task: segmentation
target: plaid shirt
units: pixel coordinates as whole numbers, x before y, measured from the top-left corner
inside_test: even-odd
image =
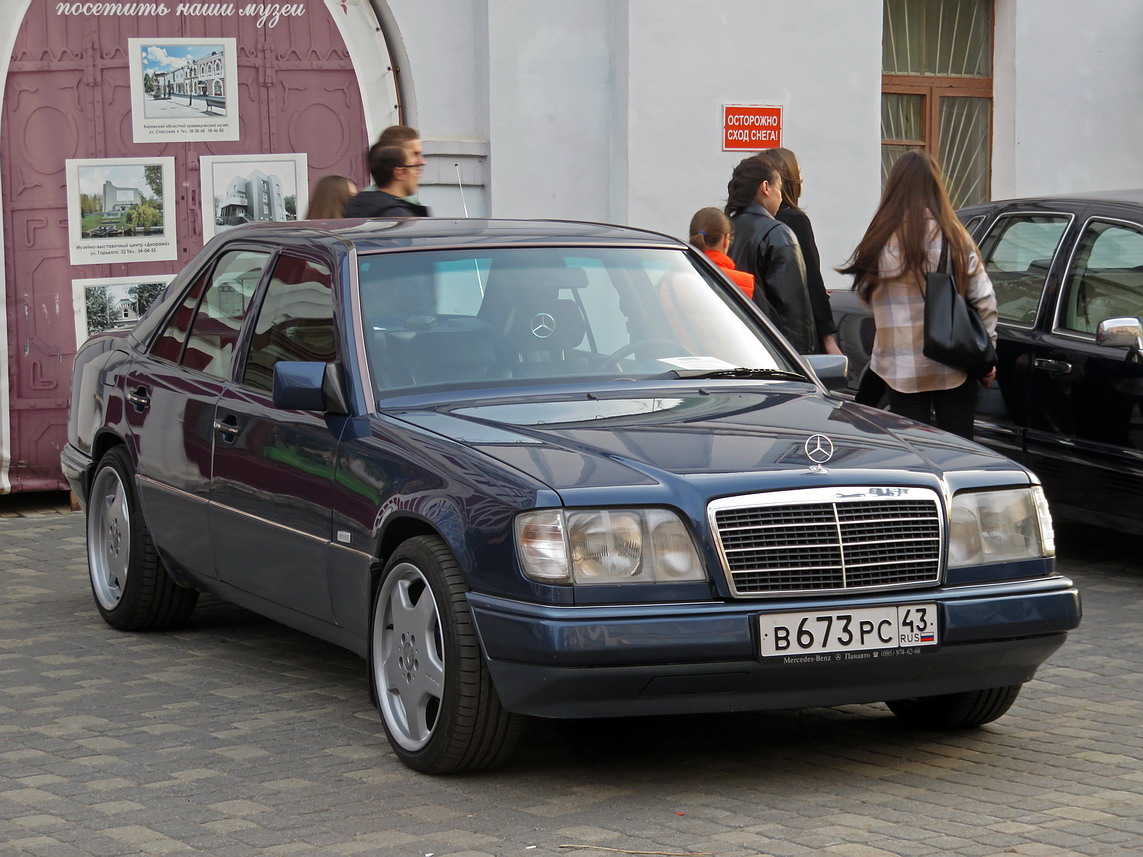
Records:
[[[951,389],[963,384],[967,378],[966,373],[927,358],[923,354],[924,297],[922,291],[923,277],[902,274],[902,259],[898,241],[896,236],[885,245],[879,260],[880,282],[866,305],[871,308],[876,326],[876,332],[871,361],[872,369],[893,389],[903,393],[910,393]],[[968,267],[969,281],[962,293],[980,315],[994,343],[996,339],[997,304],[992,284],[975,251],[970,254]],[[935,221],[930,221],[928,252],[929,270],[937,270],[941,249],[941,237]]]

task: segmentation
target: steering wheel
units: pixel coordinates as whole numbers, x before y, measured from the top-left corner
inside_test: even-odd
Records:
[[[662,338],[647,338],[633,341],[621,347],[610,354],[601,358],[601,366],[614,366],[622,371],[619,361],[623,358],[636,352],[646,346],[666,346],[676,353],[681,350],[688,356],[695,356],[691,350],[672,339]]]

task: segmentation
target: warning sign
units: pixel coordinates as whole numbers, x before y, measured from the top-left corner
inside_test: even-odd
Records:
[[[782,146],[782,107],[773,105],[735,105],[725,104],[723,108],[723,151],[746,150],[756,150]]]

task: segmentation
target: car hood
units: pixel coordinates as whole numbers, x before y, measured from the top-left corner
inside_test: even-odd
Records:
[[[749,387],[664,388],[489,399],[387,411],[388,415],[460,442],[531,476],[567,496],[569,492],[625,486],[704,485],[706,495],[762,489],[757,474],[768,473],[765,488],[888,481],[885,473],[891,470],[893,484],[933,484],[947,471],[998,472],[1023,472],[1017,464],[969,441],[883,412],[824,395],[807,384],[760,382]],[[816,447],[832,448],[832,455],[815,467]],[[810,440],[820,434],[826,441]]]

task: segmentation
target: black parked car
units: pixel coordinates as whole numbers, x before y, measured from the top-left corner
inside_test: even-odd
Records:
[[[1055,514],[1143,535],[1143,345],[1140,320],[1143,315],[1143,190],[998,201],[959,210],[958,214],[978,243],[998,297],[998,380],[980,396],[976,422],[976,440],[1028,465],[1040,476]],[[855,390],[873,344],[873,320],[852,291],[836,291],[830,295],[842,349],[850,357],[849,384]]]
[[[1053,530],[1040,487],[1026,468],[977,445],[829,395],[818,377],[844,382],[844,357],[795,355],[751,302],[700,253],[666,236],[590,223],[418,220],[243,225],[214,238],[129,332],[95,335],[76,356],[64,471],[87,510],[88,563],[97,607],[107,623],[124,630],[172,627],[188,620],[199,591],[211,592],[366,657],[374,696],[395,754],[418,771],[447,772],[486,768],[507,758],[524,716],[583,717],[730,711],[884,701],[904,721],[932,728],[969,727],[998,718],[1081,618],[1078,591],[1054,570]]]

